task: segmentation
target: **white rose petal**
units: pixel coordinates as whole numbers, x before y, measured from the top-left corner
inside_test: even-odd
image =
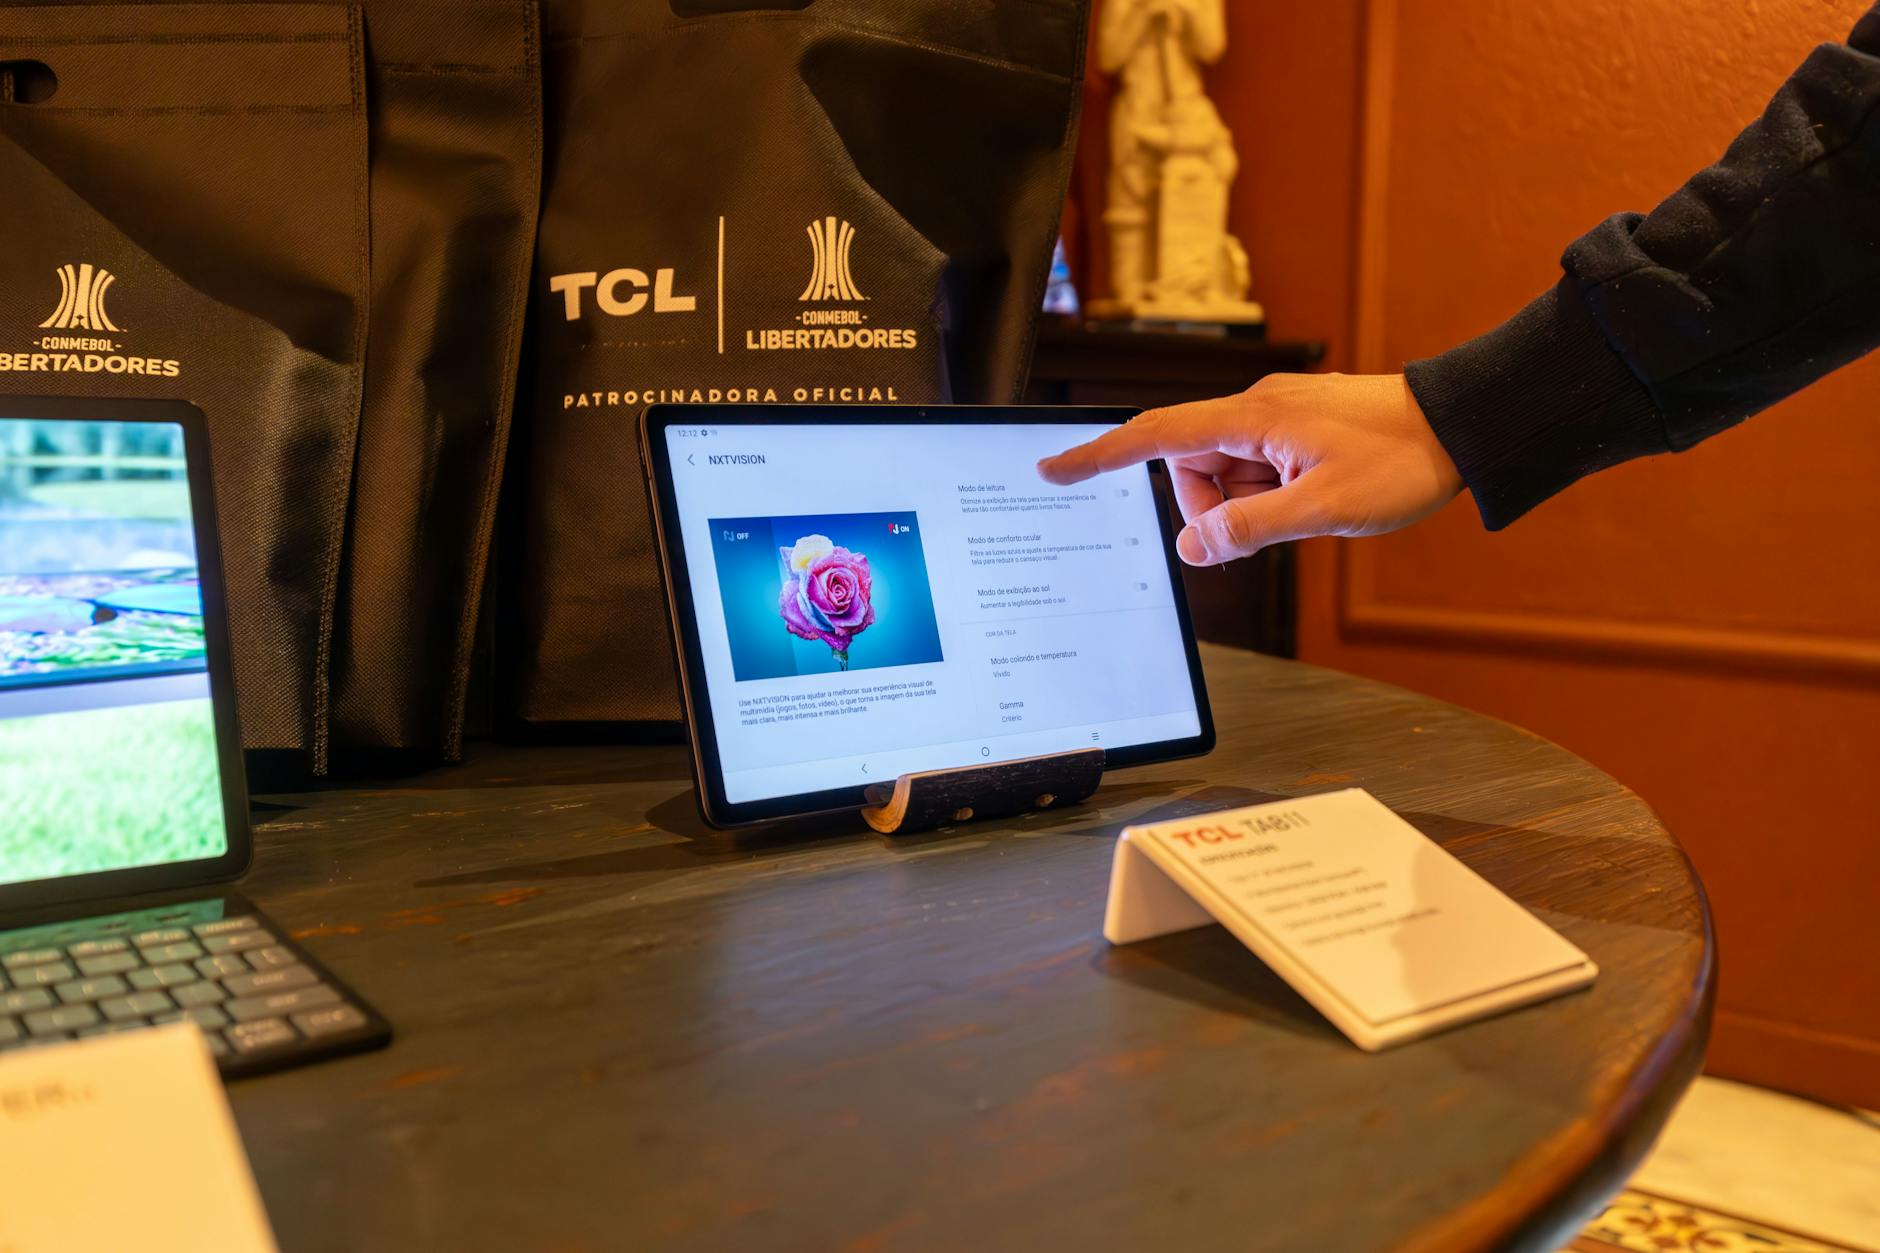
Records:
[[[831,553],[834,548],[833,542],[825,536],[818,533],[800,538],[791,549],[788,564],[791,570],[798,573],[805,572],[813,562]]]

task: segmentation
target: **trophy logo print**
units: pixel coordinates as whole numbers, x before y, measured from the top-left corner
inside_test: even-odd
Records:
[[[850,263],[851,250],[856,232],[851,224],[832,215],[808,225],[806,229],[813,248],[813,267],[809,282],[800,297],[799,301],[864,301],[868,299],[855,284]]]
[[[76,266],[67,263],[56,270],[62,288],[59,303],[51,316],[38,325],[43,329],[78,329],[122,331],[108,316],[105,303],[106,294],[117,278],[108,270],[85,263]]]

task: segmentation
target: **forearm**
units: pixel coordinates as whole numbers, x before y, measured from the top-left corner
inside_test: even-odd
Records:
[[[1499,329],[1439,357],[1406,367],[1417,400],[1474,493],[1487,525],[1498,529],[1583,475],[1639,455],[1684,449],[1736,423],[1880,344],[1880,6],[1875,6],[1845,44],[1819,47],[1718,163],[1699,173],[1650,214],[1611,218],[1566,249],[1562,282]]]

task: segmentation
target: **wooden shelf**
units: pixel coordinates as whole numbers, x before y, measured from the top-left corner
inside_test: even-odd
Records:
[[[1187,400],[1245,387],[1268,373],[1305,371],[1324,358],[1325,344],[1315,341],[1270,341],[1259,337],[1136,330],[1083,324],[1053,317],[1039,326],[1031,377],[1033,385],[1075,385],[1102,380],[1156,388],[1167,386],[1179,389]]]

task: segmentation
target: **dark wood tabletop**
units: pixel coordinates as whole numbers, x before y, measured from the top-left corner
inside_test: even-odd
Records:
[[[892,839],[850,822],[762,833],[713,833],[698,820],[682,748],[474,748],[467,764],[393,786],[267,798],[246,892],[392,1020],[399,1035],[389,1050],[232,1084],[230,1096],[283,1250],[1190,1250],[1555,1249],[1635,1165],[1699,1065],[1711,1011],[1714,954],[1704,894],[1681,850],[1642,800],[1584,761],[1526,732],[1407,691],[1291,662],[1213,648],[1205,653],[1221,744],[1211,757],[1113,773],[1089,804],[1058,812]],[[1099,936],[1114,837],[1126,823],[1352,786],[1362,785],[1589,953],[1602,970],[1592,989],[1374,1055],[1352,1045],[1217,926],[1113,950]]]

